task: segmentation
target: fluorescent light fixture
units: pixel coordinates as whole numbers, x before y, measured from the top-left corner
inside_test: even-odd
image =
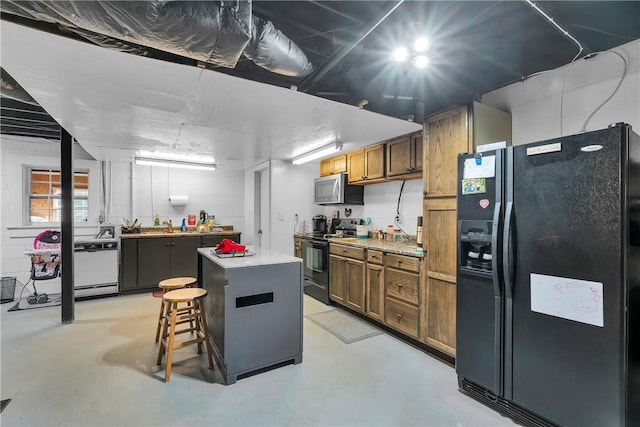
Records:
[[[201,163],[210,164],[215,163],[215,157],[198,154],[184,154],[172,152],[161,152],[155,151],[137,150],[137,157],[156,159],[160,159],[174,161],[182,161],[190,163]]]
[[[190,162],[177,160],[159,159],[139,157],[135,157],[135,163],[139,165],[157,166],[166,167],[182,168],[189,169],[204,170],[215,171],[218,167],[212,163],[208,163]]]
[[[330,144],[311,151],[296,157],[291,160],[294,165],[298,165],[332,154],[341,150],[343,146],[342,142],[336,142],[331,144]]]

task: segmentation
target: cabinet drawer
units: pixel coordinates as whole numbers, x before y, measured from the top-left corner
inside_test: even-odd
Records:
[[[382,251],[372,250],[368,250],[367,253],[367,261],[368,263],[381,264],[383,263],[383,253]]]
[[[418,305],[419,274],[411,273],[390,268],[386,268],[386,278],[385,280],[387,296],[391,296]]]
[[[330,244],[330,254],[338,255],[341,256],[360,260],[364,260],[364,249],[336,244]]]
[[[412,337],[417,338],[418,336],[418,327],[419,311],[418,307],[413,306],[403,302],[390,298],[386,299],[385,312],[385,317],[387,325],[404,333]]]
[[[386,261],[386,266],[389,267],[407,270],[416,272],[420,272],[420,259],[415,257],[406,256],[394,254],[387,254]]]

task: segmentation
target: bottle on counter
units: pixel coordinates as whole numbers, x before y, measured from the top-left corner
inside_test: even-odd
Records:
[[[160,226],[160,219],[159,214],[156,214],[154,220],[154,226]]]
[[[417,220],[417,228],[416,239],[416,243],[418,247],[422,247],[423,243],[423,217],[418,215]]]
[[[393,240],[394,229],[393,225],[389,224],[387,227],[386,238],[387,241],[392,242]]]
[[[187,230],[186,220],[184,217],[182,220],[180,231],[181,229],[181,232],[186,232]]]

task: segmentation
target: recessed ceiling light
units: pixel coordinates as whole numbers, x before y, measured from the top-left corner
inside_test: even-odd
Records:
[[[425,55],[418,55],[413,58],[413,63],[416,68],[421,69],[427,68],[429,65],[429,61],[427,56]]]
[[[391,54],[391,59],[395,61],[401,62],[407,60],[409,56],[409,50],[405,47],[397,47]]]
[[[423,52],[427,51],[430,47],[430,41],[428,38],[424,37],[418,37],[414,42],[414,50],[417,52]]]

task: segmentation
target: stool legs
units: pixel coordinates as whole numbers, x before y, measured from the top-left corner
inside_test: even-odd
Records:
[[[162,326],[164,322],[164,320],[165,302],[161,300],[161,305],[158,319],[156,335],[155,340],[156,343],[158,343]]]
[[[163,355],[167,353],[165,376],[165,383],[170,380],[173,352],[174,349],[178,349],[190,344],[197,344],[198,355],[202,353],[202,342],[206,347],[209,368],[214,369],[211,345],[208,338],[208,331],[202,303],[202,297],[188,302],[189,306],[187,311],[183,308],[178,308],[178,302],[172,302],[164,303],[164,320],[162,328],[162,337],[158,354],[157,364],[161,365]],[[175,335],[187,332],[195,332],[196,336],[195,339],[176,344],[175,341]],[[190,327],[180,330],[176,330],[176,325],[184,323],[188,323]]]

